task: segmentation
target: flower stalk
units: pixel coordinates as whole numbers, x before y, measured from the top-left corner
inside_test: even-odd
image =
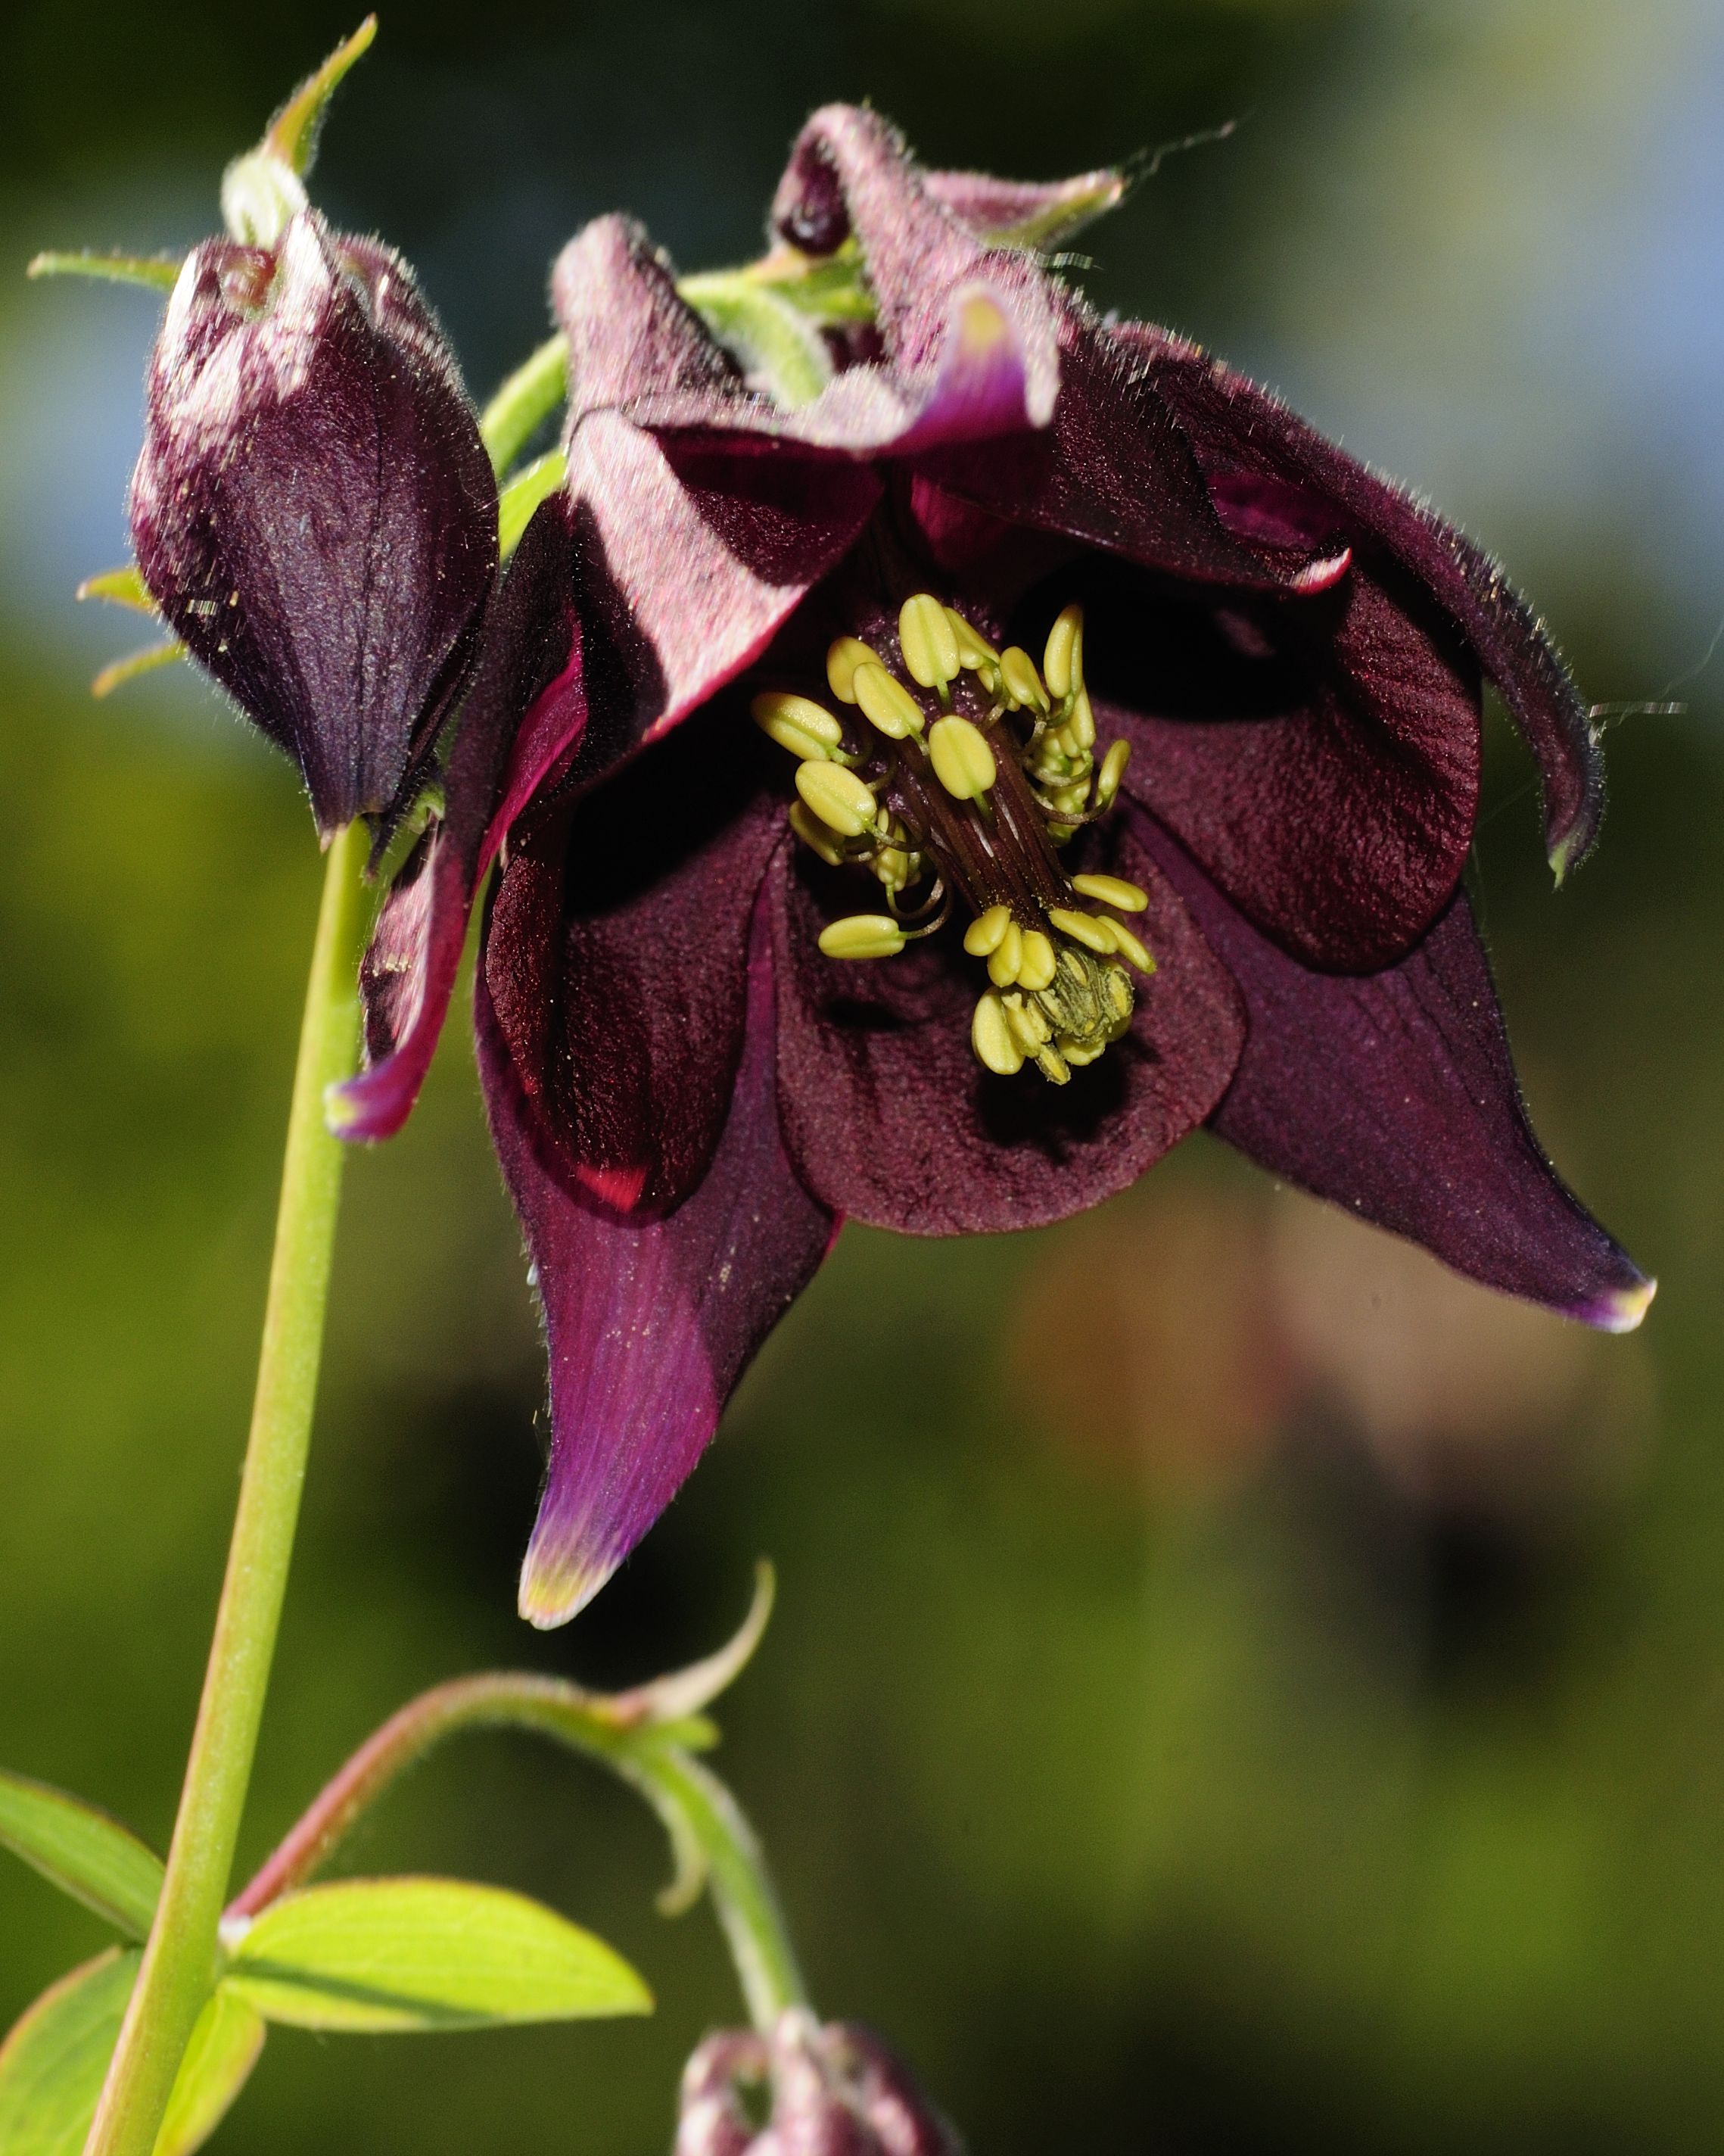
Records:
[[[809,2005],[804,1983],[758,1839],[729,1789],[694,1754],[714,1743],[717,1734],[701,1711],[745,1665],[764,1629],[772,1598],[770,1570],[763,1567],[753,1608],[735,1640],[708,1661],[626,1693],[598,1694],[563,1679],[521,1672],[486,1672],[449,1681],[425,1691],[398,1710],[339,1768],[225,1913],[228,1928],[255,1917],[277,1899],[306,1885],[361,1818],[399,1776],[448,1738],[466,1730],[512,1728],[531,1731],[608,1766],[650,1804],[667,1830],[675,1858],[675,1877],[659,1899],[664,1914],[679,1914],[709,1887],[754,2026],[769,2035],[786,2010]]]
[[[358,1043],[355,963],[369,910],[362,875],[369,834],[358,819],[336,835],[329,852],[299,1046],[252,1420],[223,1587],[157,1913],[86,2147],[86,2156],[151,2156],[186,2044],[212,1988],[219,1921],[247,1792],[297,1524],[319,1371],[344,1152],[323,1126],[324,1090],[351,1073]]]

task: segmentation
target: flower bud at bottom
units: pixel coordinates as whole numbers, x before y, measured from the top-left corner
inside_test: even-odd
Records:
[[[962,2156],[962,2144],[914,2082],[903,2064],[870,2032],[853,2024],[820,2025],[806,2009],[790,2009],[781,2015],[770,2036],[728,2030],[708,2038],[692,2056],[684,2073],[675,2156]]]

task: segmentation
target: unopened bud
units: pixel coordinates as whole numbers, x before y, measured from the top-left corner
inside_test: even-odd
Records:
[[[189,256],[172,295],[147,375],[146,434],[130,497],[131,531],[141,577],[171,629],[252,719],[299,763],[325,835],[362,813],[388,815],[417,793],[443,724],[467,683],[497,562],[495,482],[452,357],[404,262],[377,242],[332,234],[316,211],[300,209],[270,249],[212,239]]]
[[[709,2038],[693,2055],[684,2074],[675,2156],[962,2156],[961,2144],[898,2059],[870,2032],[854,2024],[819,2025],[807,2010],[792,2009],[782,2015],[769,2037],[730,2030]],[[768,2112],[764,2125],[754,2123],[758,2108]]]

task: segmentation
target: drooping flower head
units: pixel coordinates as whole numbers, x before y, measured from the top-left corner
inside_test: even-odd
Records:
[[[362,814],[389,820],[419,788],[443,724],[467,683],[497,564],[495,480],[453,356],[406,263],[377,240],[333,232],[306,201],[301,180],[324,100],[362,42],[352,41],[278,114],[260,148],[232,167],[223,194],[230,235],[203,241],[186,260],[172,290],[147,372],[145,439],[130,494],[131,532],[142,582],[168,624],[208,672],[300,767],[323,837]]]
[[[565,250],[553,282],[572,381],[564,494],[540,511],[508,579],[450,778],[450,804],[386,909],[370,972],[372,1067],[346,1098],[351,1129],[380,1136],[407,1111],[448,995],[467,896],[507,838],[477,986],[480,1055],[495,1139],[532,1253],[551,1345],[553,1454],[521,1589],[534,1622],[561,1622],[597,1590],[693,1466],[740,1372],[849,1216],[916,1234],[984,1231],[1053,1221],[1115,1194],[1203,1123],[1276,1172],[1420,1242],[1473,1276],[1602,1326],[1636,1322],[1650,1286],[1554,1175],[1525,1118],[1484,953],[1460,883],[1479,800],[1481,676],[1496,683],[1541,764],[1551,857],[1563,868],[1591,844],[1602,799],[1596,743],[1564,671],[1531,613],[1476,548],[1207,355],[1153,327],[1104,324],[1001,231],[1047,234],[1065,214],[1111,198],[1098,175],[1046,190],[920,170],[876,115],[834,106],[803,131],[774,204],[776,276],[852,265],[871,316],[832,330],[798,399],[717,341],[637,226],[601,218]]]

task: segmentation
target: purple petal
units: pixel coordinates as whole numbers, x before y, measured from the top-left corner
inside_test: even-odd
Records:
[[[936,365],[946,331],[946,301],[961,285],[980,278],[996,286],[1018,316],[1028,350],[1051,338],[1058,309],[1054,288],[1030,261],[988,245],[934,196],[898,131],[880,115],[865,108],[833,104],[813,113],[798,136],[774,198],[772,215],[776,231],[823,234],[829,243],[808,250],[827,254],[849,236],[859,245],[890,359],[906,373]]]
[[[1232,900],[1263,930],[1310,963],[1357,972],[1379,967],[1407,950],[1445,906],[1462,873],[1473,835],[1480,784],[1481,735],[1477,668],[1447,616],[1406,576],[1384,563],[1393,589],[1360,569],[1326,599],[1214,613],[1158,604],[1140,579],[1094,565],[1075,586],[1086,595],[1097,726],[1133,742],[1125,788],[1178,835]]]
[[[588,414],[570,440],[568,485],[580,547],[578,604],[586,640],[593,720],[577,766],[576,783],[589,783],[646,742],[662,737],[764,651],[782,624],[856,540],[880,498],[880,480],[863,465],[751,454],[747,447],[680,445],[675,463],[655,437],[615,412]]]
[[[486,928],[484,966],[494,1024],[509,1049],[521,1087],[570,1185],[595,1192],[619,1210],[664,1210],[685,1199],[706,1173],[721,1132],[742,1043],[751,917],[770,856],[787,839],[782,801],[761,789],[758,774],[770,752],[741,713],[726,706],[589,797],[514,839]]]
[[[1069,305],[1061,332],[1059,398],[1049,427],[979,445],[937,449],[921,459],[919,469],[942,490],[1013,522],[1059,534],[1172,578],[1239,590],[1303,594],[1325,588],[1345,572],[1346,559],[1331,547],[1266,551],[1228,528],[1190,444],[1161,398],[1113,338]]]
[[[1152,328],[1127,325],[1116,336],[1137,356],[1157,393],[1177,416],[1215,485],[1239,491],[1242,481],[1263,478],[1306,496],[1346,531],[1367,535],[1425,583],[1460,626],[1537,757],[1542,775],[1547,852],[1559,876],[1584,857],[1596,838],[1603,804],[1603,762],[1589,718],[1546,630],[1488,556],[1408,493],[1369,470],[1301,420],[1276,398],[1197,351]]]
[[[676,291],[672,270],[639,223],[614,213],[593,221],[565,247],[554,265],[552,283],[553,307],[569,346],[569,428],[575,432],[591,412],[629,409],[641,398],[685,394],[718,405],[728,400],[752,401],[735,364]]]
[[[1491,972],[1465,894],[1460,892],[1421,944],[1398,964],[1367,977],[1342,977],[1309,971],[1256,932],[1175,844],[1142,818],[1142,834],[1245,995],[1249,1030],[1236,1076],[1211,1122],[1218,1132],[1270,1171],[1428,1248],[1457,1270],[1606,1330],[1630,1330],[1644,1316],[1655,1287],[1569,1192],[1537,1144],[1519,1092]]]
[[[792,412],[747,388],[735,364],[677,293],[670,268],[638,223],[613,215],[592,223],[564,249],[553,274],[553,298],[570,346],[572,445],[597,414],[619,413],[664,436],[715,433],[756,437],[758,444],[852,456],[911,454],[950,441],[967,441],[1048,423],[1057,389],[1058,367],[1050,311],[1018,267],[974,250],[982,274],[926,293],[920,318],[926,332],[916,365],[857,364],[844,371],[816,400]]]
[[[785,859],[775,865],[770,885],[780,984],[778,1073],[785,1142],[804,1183],[838,1212],[911,1234],[986,1232],[1044,1224],[1082,1210],[1125,1188],[1209,1114],[1231,1078],[1244,1036],[1239,996],[1167,882],[1127,835],[1106,864],[1149,891],[1150,909],[1134,926],[1157,960],[1157,975],[1141,983],[1131,1033],[1062,1088],[1051,1087],[1031,1068],[1008,1080],[983,1070],[969,1044],[972,1013],[988,978],[951,936],[878,963],[845,963],[819,953],[818,935],[829,914]]]
[[[445,716],[467,681],[496,563],[496,487],[452,357],[404,263],[376,243],[331,235],[314,212],[295,217],[274,254],[212,240],[193,251],[171,297],[149,375],[146,439],[132,485],[131,517],[141,572],[169,623],[210,673],[300,765],[325,835],[360,813],[387,816],[413,791]]]
[[[779,1138],[772,1071],[772,964],[767,939],[757,928],[749,964],[746,1044],[721,1142],[704,1182],[667,1218],[629,1220],[570,1190],[547,1160],[480,978],[476,1014],[480,1069],[495,1143],[524,1229],[543,1305],[550,1349],[552,1439],[548,1480],[521,1575],[521,1614],[540,1628],[564,1623],[595,1594],[675,1495],[710,1440],[731,1393],[767,1332],[818,1268],[835,1230],[832,1215],[808,1196],[792,1173]]]
[[[581,736],[586,712],[567,527],[560,503],[547,502],[531,521],[488,617],[479,670],[464,709],[445,782],[446,814],[433,820],[398,875],[381,909],[361,971],[366,1065],[358,1077],[331,1091],[326,1108],[331,1129],[347,1140],[377,1141],[393,1135],[410,1113],[432,1060],[454,984],[475,894],[524,795],[516,775],[525,762],[534,780]]]

